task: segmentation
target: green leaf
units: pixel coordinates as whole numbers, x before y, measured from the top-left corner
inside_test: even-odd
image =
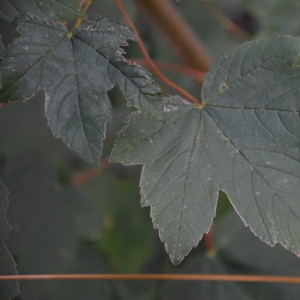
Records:
[[[1,0],[0,7],[0,18],[1,18],[9,22],[13,21],[15,17],[22,13],[28,12],[40,17],[52,19],[54,21],[66,21],[74,19],[87,17],[83,11],[82,11],[78,0],[28,0],[24,1],[14,0]]]
[[[25,100],[31,98],[37,91],[44,89],[46,98],[45,113],[50,127],[54,135],[61,138],[68,146],[95,168],[98,168],[107,124],[111,118],[111,105],[107,93],[115,84],[121,89],[129,104],[158,118],[162,118],[163,114],[159,88],[145,70],[138,65],[129,63],[123,56],[124,52],[120,47],[126,45],[127,39],[135,39],[133,34],[127,27],[104,18],[99,18],[94,22],[87,22],[72,33],[68,32],[65,27],[48,20],[43,20],[26,14],[17,19],[18,29],[23,35],[14,41],[7,49],[6,54],[0,65],[0,71],[2,75],[2,88],[0,92],[0,101],[4,102]]]
[[[5,244],[5,241],[11,229],[5,215],[7,209],[8,203],[8,192],[0,180],[0,275],[16,275],[17,273],[16,269],[16,265],[12,256],[9,252]],[[15,296],[19,294],[19,289],[17,281],[0,281],[0,295],[2,300],[10,299]]]
[[[162,123],[140,113],[134,113],[129,117],[128,124],[119,135],[112,156],[113,160],[127,164],[144,164],[140,183],[143,206],[151,205],[151,216],[169,255],[174,263],[179,263],[190,250],[197,245],[203,234],[208,231],[214,217],[219,190],[224,191],[242,219],[260,239],[270,245],[274,245],[278,242],[297,255],[300,255],[300,202],[298,188],[300,184],[300,155],[299,151],[300,139],[299,127],[300,95],[300,69],[294,66],[294,62],[299,57],[300,39],[285,36],[272,39],[250,42],[238,47],[233,55],[220,58],[206,76],[202,92],[204,107],[187,103],[178,97],[172,97],[163,101],[166,114],[166,122]]]

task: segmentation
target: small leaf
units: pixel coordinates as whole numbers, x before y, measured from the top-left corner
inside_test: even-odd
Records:
[[[73,150],[87,161],[93,168],[98,168],[107,124],[111,118],[111,106],[107,93],[115,84],[121,89],[129,104],[158,118],[162,118],[163,114],[160,98],[160,89],[142,67],[128,62],[123,56],[124,52],[120,47],[127,45],[126,41],[135,37],[128,27],[116,23],[107,19],[99,17],[95,22],[87,22],[72,33],[68,32],[65,27],[48,20],[43,20],[26,14],[17,19],[18,29],[23,35],[17,39],[7,49],[6,54],[0,65],[0,71],[2,75],[2,88],[0,92],[0,102],[25,100],[30,98],[38,91],[44,88],[46,97],[45,113],[52,131],[55,136],[60,138]]]
[[[5,244],[5,241],[11,229],[5,215],[7,209],[8,203],[8,192],[0,180],[0,275],[16,275],[17,273],[16,269],[16,265],[11,254],[9,252]],[[0,281],[0,295],[2,300],[10,299],[15,296],[19,294],[19,289],[17,281]]]
[[[14,0],[1,0],[0,5],[0,18],[1,18],[9,22],[13,21],[15,17],[22,13],[28,12],[40,17],[52,19],[54,21],[66,21],[74,19],[86,17],[85,13],[81,10],[78,0],[28,0],[24,1]]]
[[[202,92],[204,108],[187,103],[178,97],[163,100],[166,114],[166,123],[161,123],[140,113],[133,113],[128,120],[128,125],[121,131],[112,155],[113,160],[127,164],[144,164],[141,180],[142,205],[150,205],[154,226],[158,228],[161,239],[165,242],[166,249],[174,263],[179,263],[192,247],[196,246],[203,234],[207,232],[215,214],[218,190],[224,191],[242,219],[260,239],[270,245],[274,245],[278,242],[297,255],[300,255],[300,202],[298,188],[300,184],[300,135],[299,131],[300,93],[300,69],[293,65],[299,54],[300,39],[285,36],[246,43],[238,48],[232,56],[225,56],[217,61],[205,79]]]

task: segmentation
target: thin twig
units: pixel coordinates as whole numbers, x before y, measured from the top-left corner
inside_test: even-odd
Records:
[[[161,61],[156,61],[155,59],[154,64],[160,69],[162,69],[180,73],[183,73],[189,76],[198,82],[202,84],[204,77],[205,74],[201,71],[192,67],[184,65],[172,63]],[[130,61],[135,62],[145,67],[149,66],[148,65],[145,59],[136,59],[132,58],[134,59],[130,59]]]
[[[136,36],[138,45],[149,67],[152,71],[159,79],[172,88],[182,95],[185,98],[191,102],[195,103],[201,106],[203,105],[201,101],[196,98],[179,86],[174,83],[163,75],[156,66],[152,60],[144,44],[143,43],[141,38],[133,22],[123,5],[122,0],[114,0],[124,17],[126,21],[131,28],[134,32]]]
[[[285,283],[300,283],[300,277],[282,276],[247,275],[205,274],[57,274],[37,275],[4,275],[0,276],[0,280],[17,280],[21,281],[28,280],[178,280],[182,281],[186,280],[193,281],[224,281],[247,282],[262,282]]]
[[[85,2],[85,5],[82,10],[86,13],[90,6],[93,2],[95,0],[82,0],[80,3],[81,7]],[[71,28],[71,32],[72,32],[81,25],[82,21],[86,18],[79,18],[75,23],[72,29]]]
[[[81,186],[85,184],[87,182],[91,180],[97,176],[99,174],[93,169],[89,169],[83,173],[77,174],[73,177],[71,179],[69,183],[70,186],[75,187]]]
[[[198,69],[206,73],[210,68],[212,64],[212,59],[197,35],[174,6],[169,0],[133,0],[136,4],[149,19],[155,28],[160,31],[175,53],[180,58],[190,66]]]

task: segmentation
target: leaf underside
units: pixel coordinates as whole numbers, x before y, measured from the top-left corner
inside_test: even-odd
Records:
[[[300,104],[300,69],[297,64],[300,46],[300,38],[284,36],[275,38],[245,43],[230,56],[225,56],[219,59],[205,78],[202,93],[204,108],[190,103],[177,96],[164,99],[165,124],[139,112],[132,113],[127,120],[127,126],[120,132],[112,154],[112,160],[126,164],[144,164],[140,184],[143,207],[151,205],[151,215],[154,227],[158,228],[160,236],[173,263],[178,264],[197,243],[208,230],[214,218],[219,190],[224,191],[242,220],[261,240],[270,245],[280,244],[299,256],[300,252],[300,198],[298,188],[300,184],[300,124],[299,120]]]
[[[8,192],[0,180],[0,275],[17,275],[16,266],[12,256],[9,252],[5,244],[5,241],[11,229],[5,215],[7,209],[8,203]],[[5,300],[10,299],[18,294],[19,294],[19,289],[17,281],[0,281],[0,291],[1,299]]]
[[[104,18],[98,17],[95,22],[86,22],[72,33],[68,32],[66,28],[57,23],[47,20],[43,20],[28,14],[24,14],[16,20],[18,30],[21,32],[22,36],[14,41],[7,49],[3,60],[0,65],[0,70],[2,77],[0,96],[0,102],[5,102],[25,100],[31,98],[37,91],[44,89],[46,98],[45,111],[49,126],[55,136],[59,137],[91,166],[97,169],[99,165],[103,141],[105,137],[106,127],[111,118],[111,105],[107,93],[115,84],[119,87],[127,100],[128,104],[144,111],[157,118],[163,118],[163,113],[159,87],[141,66],[129,63],[123,56],[124,52],[120,47],[127,45],[127,40],[134,39],[134,35],[127,27]]]
[[[80,18],[86,17],[85,13],[81,10],[78,0],[28,0],[24,1],[16,0],[1,0],[0,5],[0,18],[1,18],[9,22],[13,21],[15,17],[22,13],[26,12],[31,13],[42,18],[48,18],[54,21],[65,21]]]

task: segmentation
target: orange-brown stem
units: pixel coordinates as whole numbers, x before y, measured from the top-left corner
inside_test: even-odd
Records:
[[[213,238],[213,225],[212,225],[208,233],[203,236],[203,240],[205,248],[208,254],[214,254],[216,251],[216,249],[214,245]]]
[[[189,76],[196,81],[200,83],[202,83],[204,78],[204,73],[195,68],[184,65],[172,63],[161,61],[154,61],[154,64],[160,69],[181,73],[183,73]],[[149,66],[148,65],[145,59],[136,59],[132,58],[134,59],[130,59],[130,61],[135,62],[145,67]]]
[[[138,45],[148,65],[151,70],[159,79],[172,88],[182,95],[185,98],[191,102],[198,104],[200,106],[202,105],[201,101],[200,101],[182,88],[171,81],[162,74],[156,66],[152,60],[135,26],[133,22],[123,5],[122,0],[115,0],[115,2],[123,15],[126,21],[131,28],[134,32],[135,33]]]
[[[83,173],[77,174],[72,178],[71,179],[69,185],[73,187],[76,187],[84,185],[84,184],[97,176],[99,174],[93,169],[89,169]]]
[[[300,283],[300,277],[280,276],[249,275],[232,275],[206,274],[51,274],[47,275],[1,275],[0,280],[17,280],[21,281],[26,280],[175,280],[206,281],[225,281],[248,282],[262,282],[285,283]]]
[[[80,1],[80,6],[83,6],[84,4],[83,10],[84,12],[88,12],[87,11],[92,3],[93,3],[94,0],[84,0]],[[72,32],[78,27],[80,26],[82,22],[85,18],[80,18],[79,20],[78,18],[74,25],[71,31]]]
[[[69,185],[75,187],[84,185],[87,182],[96,177],[99,173],[97,172],[93,169],[88,169],[88,170],[80,174],[76,175],[72,178],[71,179]],[[104,171],[110,164],[109,160],[109,156],[106,156],[101,162],[99,170],[100,173],[104,172]]]
[[[133,0],[138,6],[152,22],[162,33],[171,46],[171,47],[187,64],[204,72],[207,72],[210,68],[212,64],[212,60],[197,36],[170,2],[166,0]]]

